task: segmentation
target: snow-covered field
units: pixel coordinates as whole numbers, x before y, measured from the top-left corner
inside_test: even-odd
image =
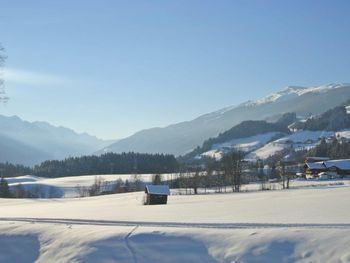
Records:
[[[350,262],[350,212],[348,208],[350,200],[350,186],[346,181],[343,185],[311,187],[290,190],[202,195],[170,195],[168,205],[142,206],[143,194],[142,192],[82,198],[38,199],[0,199],[1,216],[0,221],[0,262]],[[305,186],[316,182],[299,181],[292,184]]]
[[[45,178],[29,175],[11,178],[6,178],[10,188],[13,188],[19,184],[20,184],[26,189],[33,189],[39,187],[43,191],[49,193],[50,191],[56,197],[78,197],[77,186],[87,187],[91,186],[94,182],[95,178],[99,178],[106,182],[113,182],[119,179],[126,180],[132,180],[135,175],[127,174],[109,174],[107,175],[94,175],[76,176],[56,178]],[[150,182],[152,178],[153,174],[139,174],[138,177],[145,182]],[[162,174],[162,180],[170,180],[173,176],[173,179],[175,175],[171,174]]]

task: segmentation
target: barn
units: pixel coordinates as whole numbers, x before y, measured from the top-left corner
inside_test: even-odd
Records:
[[[328,172],[335,173],[341,176],[341,177],[345,176],[350,175],[350,159],[343,159],[339,160],[330,160],[321,162],[317,162],[305,163],[304,167],[305,171],[306,174],[313,175],[315,176],[321,172]]]
[[[321,172],[325,172],[327,171],[327,167],[325,166],[323,162],[308,162],[310,163],[305,163],[304,167],[305,173],[306,174],[311,175],[315,175],[313,176],[319,175],[317,174]]]
[[[168,185],[146,185],[145,190],[145,200],[144,204],[147,205],[163,204],[167,204],[168,195],[170,195],[170,190]]]
[[[331,160],[323,162],[329,172],[335,172],[339,175],[343,176],[350,175],[350,159],[340,159],[338,160]]]

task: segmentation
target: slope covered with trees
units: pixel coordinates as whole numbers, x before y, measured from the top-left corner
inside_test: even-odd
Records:
[[[218,144],[241,138],[249,137],[270,132],[289,133],[288,125],[296,120],[296,113],[287,113],[282,115],[280,119],[275,123],[271,123],[266,121],[262,121],[256,120],[245,121],[220,134],[216,137],[206,140],[201,147],[197,147],[194,151],[185,156],[188,158],[192,158],[197,155],[207,151],[211,150],[214,144]]]
[[[350,114],[347,114],[345,106],[350,105],[350,100],[346,101],[346,102],[339,106],[329,110],[317,116],[312,117],[306,120],[306,122],[298,122],[293,125],[293,128],[300,130],[309,130],[313,131],[318,130],[334,131],[338,131],[344,129],[350,129]]]
[[[332,159],[349,159],[350,155],[350,143],[348,142],[342,142],[335,139],[332,142],[328,143],[323,139],[322,139],[319,145],[312,149],[306,153],[306,156],[324,156],[328,157]]]

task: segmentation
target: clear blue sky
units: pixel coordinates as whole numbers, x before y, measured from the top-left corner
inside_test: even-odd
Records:
[[[268,1],[215,1],[197,0],[155,1],[151,0],[137,1],[43,1],[28,1],[2,0],[1,4],[0,27],[0,41],[6,49],[7,57],[5,77],[7,94],[11,99],[6,106],[0,105],[0,114],[15,115],[27,120],[44,120],[56,125],[67,126],[79,132],[85,131],[101,138],[119,138],[127,136],[138,130],[192,119],[202,114],[251,99],[259,98],[289,85],[311,86],[334,82],[349,82],[350,44],[350,1],[316,1],[310,0]]]

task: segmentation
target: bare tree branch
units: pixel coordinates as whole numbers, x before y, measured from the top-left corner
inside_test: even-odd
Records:
[[[3,76],[1,70],[0,73],[0,103],[4,103],[8,101],[9,98],[6,96],[4,86],[4,80],[2,78]],[[4,49],[0,43],[0,67],[1,69],[4,65],[6,58],[7,58],[4,53],[5,50]]]

